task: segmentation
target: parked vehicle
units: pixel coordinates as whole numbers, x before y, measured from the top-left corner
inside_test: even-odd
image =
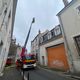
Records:
[[[8,57],[6,62],[6,66],[10,66],[12,63],[12,58]]]
[[[36,56],[33,54],[28,54],[24,56],[23,55],[23,59],[17,59],[16,64],[17,68],[23,68],[21,69],[32,68],[36,68]]]
[[[26,68],[35,68],[36,66],[36,58],[34,54],[26,54],[28,55],[24,56],[23,62],[23,66],[24,70]]]

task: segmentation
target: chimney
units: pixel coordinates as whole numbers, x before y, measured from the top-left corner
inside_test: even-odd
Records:
[[[40,29],[38,33],[40,34],[41,33]]]
[[[69,0],[63,0],[64,5],[67,6],[69,2],[67,1]]]

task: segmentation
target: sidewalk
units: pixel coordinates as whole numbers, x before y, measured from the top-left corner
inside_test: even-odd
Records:
[[[67,76],[69,76],[73,78],[78,79],[80,80],[80,73],[63,73]]]
[[[66,76],[80,80],[80,73],[70,73],[59,70],[55,69],[52,69],[46,66],[43,66],[39,65],[39,67],[53,71],[60,73]]]
[[[20,72],[15,69],[15,67],[10,68],[12,67],[8,68],[7,67],[4,71],[3,76],[0,77],[0,80],[22,80],[22,77]]]

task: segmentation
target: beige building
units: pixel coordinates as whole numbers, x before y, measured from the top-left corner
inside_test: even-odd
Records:
[[[17,0],[0,0],[0,74],[2,72],[5,65],[8,54],[9,49],[12,35],[13,31],[14,22],[15,16],[16,7],[17,3]]]
[[[58,15],[61,27],[64,39],[65,39],[65,45],[66,51],[67,55],[66,53],[68,59],[70,70],[70,71],[75,72],[80,72],[80,0],[73,0],[63,8],[57,15]]]

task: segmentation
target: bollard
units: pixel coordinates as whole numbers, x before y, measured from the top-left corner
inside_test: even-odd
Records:
[[[27,78],[29,80],[29,73],[28,71]]]

